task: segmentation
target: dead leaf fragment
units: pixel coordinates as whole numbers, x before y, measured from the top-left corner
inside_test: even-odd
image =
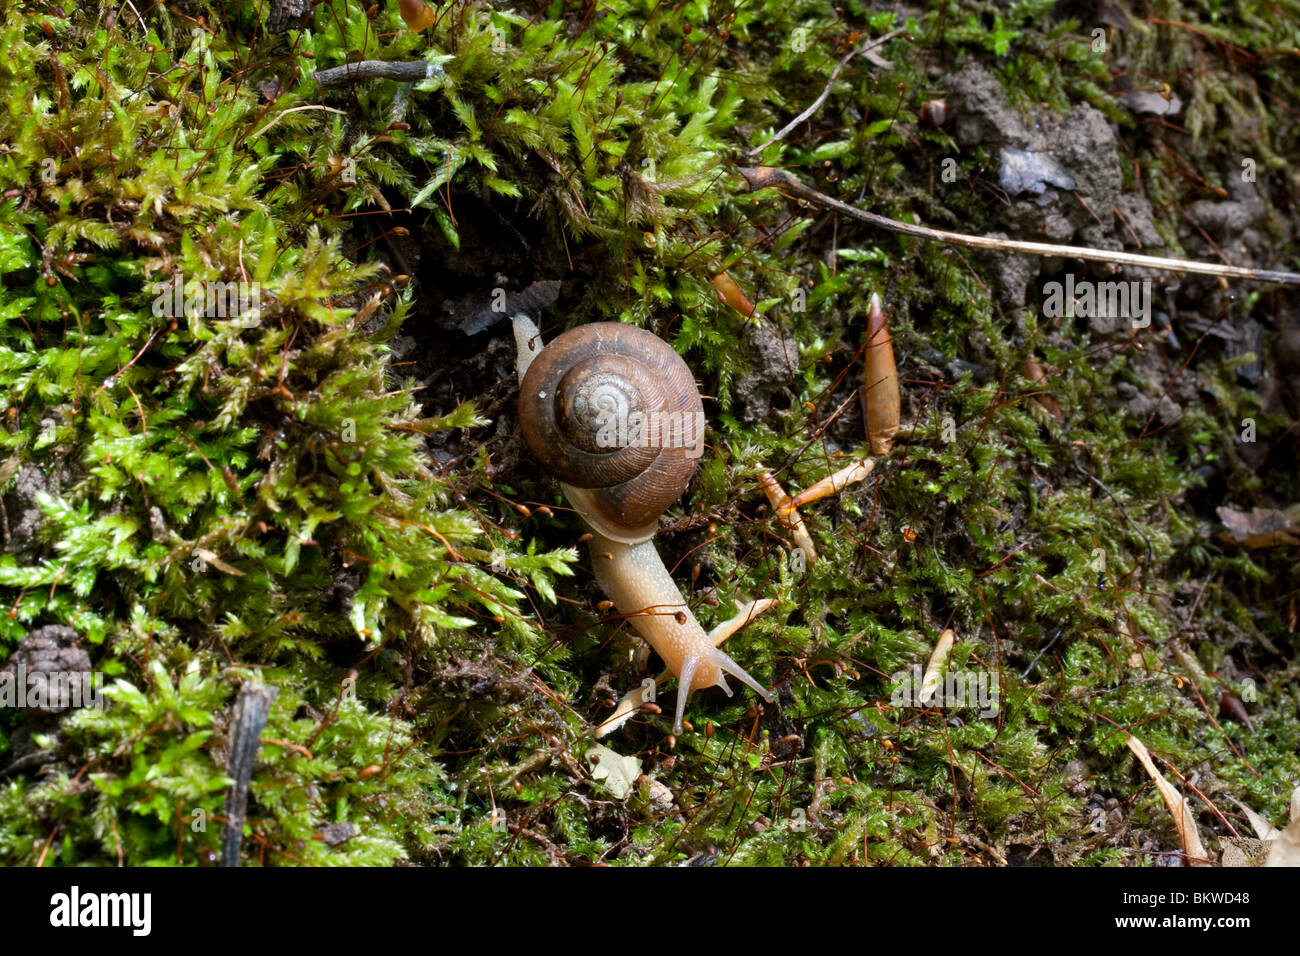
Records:
[[[1022,364],[1021,371],[1029,380],[1042,387],[1043,391],[1033,396],[1036,402],[1057,420],[1063,422],[1065,417],[1057,400],[1047,389],[1050,387],[1047,372],[1034,356],[1030,354]]]
[[[632,792],[642,772],[640,760],[634,757],[625,757],[602,745],[595,745],[587,751],[587,759],[592,765],[592,779],[601,782],[605,790],[617,799],[623,800]]]
[[[204,561],[225,573],[236,576],[243,576],[244,572],[230,565],[224,561],[215,553],[203,548],[194,548],[195,555]]]
[[[1248,838],[1223,837],[1223,850],[1221,864],[1227,868],[1258,867],[1265,865],[1272,845],[1271,841]]]
[[[788,513],[816,500],[833,495],[837,495],[850,485],[864,480],[874,468],[875,459],[869,458],[855,461],[850,465],[818,481],[801,492],[778,510],[783,513]]]
[[[945,629],[941,634],[929,659],[918,697],[918,703],[924,706],[932,699],[940,681],[940,676],[955,641],[955,631],[951,629]]]
[[[1300,786],[1292,792],[1290,815],[1291,823],[1283,830],[1279,830],[1258,814],[1235,797],[1230,797],[1247,817],[1256,833],[1258,839],[1225,837],[1222,865],[1226,867],[1300,866]]]
[[[797,547],[802,551],[805,565],[811,565],[817,561],[817,553],[809,533],[798,511],[790,506],[792,500],[772,474],[765,472],[759,476],[759,483],[780,523],[791,533]]]
[[[673,793],[670,788],[658,781],[643,775],[638,779],[638,784],[644,787],[648,800],[648,809],[651,815],[661,817],[676,812]]]
[[[1300,786],[1293,791],[1291,803],[1291,819],[1288,825],[1273,841],[1267,861],[1264,865],[1268,867],[1300,867]]]
[[[1215,510],[1228,530],[1219,537],[1226,542],[1239,544],[1249,548],[1263,548],[1281,545],[1300,545],[1300,524],[1290,512],[1295,509],[1285,511],[1255,507],[1249,514],[1227,506],[1222,506]]]
[[[1257,813],[1233,796],[1233,802],[1237,804],[1246,816],[1260,841],[1271,841],[1279,835],[1280,831]]]
[[[1192,863],[1203,863],[1208,861],[1208,856],[1201,842],[1196,824],[1184,798],[1159,771],[1144,744],[1130,734],[1126,742],[1129,748],[1142,764],[1158,789],[1172,816],[1184,853]]]
[[[598,740],[621,728],[643,705],[654,700],[655,681],[648,679],[640,685],[627,692],[619,701],[614,711],[594,730],[594,735]]]

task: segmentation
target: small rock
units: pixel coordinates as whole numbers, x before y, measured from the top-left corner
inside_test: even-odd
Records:
[[[19,688],[28,702],[34,699],[44,702],[26,709],[46,714],[59,714],[68,709],[69,703],[64,693],[68,688],[68,681],[91,673],[91,663],[88,653],[80,646],[78,634],[72,628],[61,625],[48,625],[29,632],[19,643],[0,672],[11,683],[16,684],[21,670],[24,676],[23,687]],[[52,683],[51,676],[60,675],[60,679]]]
[[[1041,195],[1049,184],[1067,190],[1074,190],[1078,184],[1066,168],[1050,154],[1043,152],[1034,152],[1004,146],[1000,152],[999,183],[1011,195],[1026,193]]]
[[[20,468],[11,488],[5,496],[4,505],[9,516],[10,538],[5,550],[14,553],[20,553],[30,548],[35,542],[36,535],[43,520],[43,514],[36,500],[40,493],[49,490],[49,483],[42,469],[34,463],[27,463]]]
[[[960,145],[969,147],[987,142],[1001,142],[1020,147],[1028,146],[1030,138],[1029,130],[1019,113],[1009,106],[1000,83],[992,74],[974,62],[969,62],[948,82],[948,118],[953,124],[953,136]]]
[[[1282,329],[1278,334],[1275,348],[1278,361],[1283,370],[1293,374],[1300,374],[1300,325],[1295,325]]]
[[[1187,218],[1218,239],[1239,235],[1262,221],[1266,215],[1266,208],[1259,198],[1228,201],[1203,200],[1191,203],[1185,209]]]
[[[346,842],[356,836],[358,832],[356,826],[350,822],[344,821],[326,824],[317,828],[317,832],[325,843],[331,847],[336,847]]]

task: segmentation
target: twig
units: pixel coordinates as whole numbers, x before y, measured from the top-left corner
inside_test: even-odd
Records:
[[[92,401],[106,388],[110,387],[120,376],[134,365],[141,357],[164,328],[164,326],[159,326],[151,335],[147,341],[131,359],[128,363],[104,381],[92,397]]]
[[[964,834],[966,840],[974,846],[988,854],[998,865],[1004,867],[1008,866],[1007,859],[993,847],[971,834]]]
[[[334,113],[340,115],[346,115],[346,111],[321,105],[313,104],[309,104],[288,109],[278,114],[269,122],[251,135],[255,138],[265,133],[277,123],[285,116],[293,112],[312,110],[319,110]]]
[[[740,169],[751,192],[768,187],[779,187],[795,197],[890,231],[918,238],[983,249],[1043,256],[1062,257],[1166,270],[1300,285],[1300,274],[1285,271],[1265,270],[1135,254],[1118,251],[971,236],[898,221],[863,210],[825,195],[799,181],[786,171],[771,166]]]
[[[774,143],[778,142],[791,132],[794,128],[814,115],[827,99],[835,82],[843,68],[855,57],[866,53],[905,32],[905,28],[898,28],[878,38],[872,40],[859,49],[851,51],[840,60],[832,72],[822,92],[807,109],[792,120],[768,141],[749,151],[748,155],[753,156],[757,155]]]
[[[1062,627],[1057,627],[1054,633],[1047,643],[1039,652],[1021,675],[1022,680],[1027,679],[1030,672],[1037,663],[1043,656],[1056,642],[1061,635],[1063,631]]]
[[[240,852],[247,809],[248,791],[253,764],[260,746],[260,734],[267,721],[271,705],[278,694],[278,688],[248,682],[242,687],[232,709],[228,767],[228,772],[234,782],[227,794],[224,810],[227,819],[223,829],[221,866],[226,867],[238,867],[240,860]]]
[[[434,78],[444,73],[443,66],[422,60],[405,62],[366,60],[347,64],[315,72],[313,76],[319,86],[324,88],[343,85],[351,81],[377,79],[387,79],[402,82],[416,82]]]

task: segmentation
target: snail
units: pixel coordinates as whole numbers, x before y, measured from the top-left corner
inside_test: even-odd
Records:
[[[701,628],[652,544],[660,515],[679,498],[694,475],[703,446],[704,412],[689,366],[672,348],[652,333],[615,322],[592,323],[566,331],[542,349],[538,329],[527,316],[514,316],[520,386],[519,415],[521,433],[534,455],[559,479],[565,497],[593,532],[590,549],[594,575],[602,590],[679,679],[674,734],[681,734],[686,701],[693,691],[719,685],[730,696],[725,674],[731,674],[771,703],[770,692],[716,645],[754,614],[753,605],[709,635]]]

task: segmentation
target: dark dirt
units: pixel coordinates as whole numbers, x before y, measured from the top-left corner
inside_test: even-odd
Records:
[[[732,390],[736,400],[737,416],[742,423],[749,424],[767,420],[771,414],[774,406],[781,410],[787,410],[793,398],[792,386],[799,370],[798,345],[767,320],[760,318],[757,322],[745,326],[743,360],[750,370],[734,379]]]
[[[1059,164],[1075,186],[1067,191],[1046,185],[1041,195],[1019,200],[1012,195],[1000,215],[1001,230],[989,232],[995,236],[1114,249],[1134,247],[1150,254],[1163,253],[1148,200],[1136,194],[1122,194],[1123,180],[1115,131],[1102,113],[1087,104],[1079,104],[1060,119],[1044,111],[1026,118],[1008,103],[999,81],[980,65],[968,62],[950,81],[948,90],[954,137],[961,146],[983,146],[992,158],[1007,146],[1041,156],[1044,164]],[[993,253],[990,257],[1002,306],[1013,311],[1031,301],[1031,284],[1041,273],[1054,271],[1052,259]],[[1095,331],[1108,333],[1114,329],[1104,327]]]
[[[4,494],[3,505],[8,533],[3,550],[13,553],[23,553],[32,547],[41,524],[42,516],[37,500],[39,493],[49,490],[47,479],[43,470],[35,463],[27,463],[20,468],[8,493]]]
[[[1040,111],[1027,118],[1009,105],[997,80],[980,65],[968,63],[947,85],[952,130],[959,145],[984,148],[992,158],[1004,147],[1036,151],[1058,162],[1076,183],[1074,191],[1046,187],[1041,196],[1011,197],[995,219],[996,236],[1170,255],[1157,230],[1150,201],[1136,193],[1123,191],[1122,156],[1114,128],[1098,110],[1079,104],[1060,120]],[[1222,319],[1241,290],[1228,291],[1212,280],[1130,268],[1121,273],[1124,279],[1151,279],[1155,329],[1143,336],[1152,343],[1144,351],[1132,349],[1132,376],[1117,387],[1118,401],[1136,429],[1147,433],[1175,426],[1190,403],[1211,400],[1194,364],[1186,368],[1192,347],[1238,360],[1236,375],[1240,384],[1259,389],[1268,412],[1294,415],[1300,396],[1300,331],[1285,327],[1276,332],[1254,317],[1229,322]],[[1268,213],[1253,184],[1228,174],[1228,197],[1188,202],[1178,238],[1188,258],[1272,267]],[[1011,313],[1037,306],[1044,283],[1069,271],[1102,281],[1118,278],[1096,265],[1015,255],[990,254],[990,261],[1000,304]],[[1094,315],[1080,320],[1095,339],[1123,343],[1133,335],[1126,318]],[[1263,459],[1266,449],[1246,445],[1240,453],[1253,466]],[[1060,319],[1047,321],[1047,341],[1053,341],[1053,330]]]
[[[47,675],[55,672],[81,674],[91,672],[91,660],[74,629],[61,625],[46,625],[32,630],[21,640],[0,670],[0,677],[25,693],[42,695],[45,704],[20,709],[23,721],[10,734],[11,751],[5,764],[0,767],[0,778],[21,773],[30,773],[58,759],[62,745],[59,729],[59,715],[70,709],[57,701],[58,693],[52,693]],[[17,684],[20,666],[26,678],[21,689]],[[43,749],[36,736],[43,735],[49,745]]]

